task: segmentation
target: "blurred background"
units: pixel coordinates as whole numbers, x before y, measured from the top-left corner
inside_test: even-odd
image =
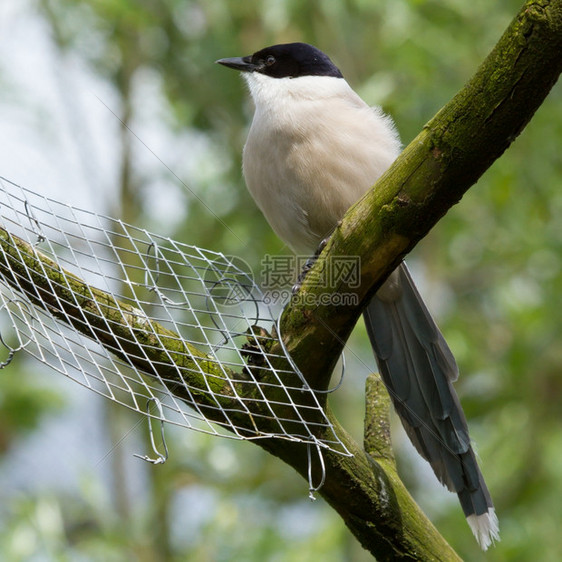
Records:
[[[218,58],[249,54],[269,44],[299,40],[315,44],[330,55],[363,99],[393,115],[405,145],[470,77],[520,8],[521,0],[315,0],[1,0],[0,15],[0,175],[26,187],[75,206],[110,215],[182,241],[244,258],[257,273],[264,253],[286,253],[247,194],[241,175],[241,153],[252,109],[243,81],[235,73],[213,63]],[[562,555],[562,346],[561,341],[562,279],[562,89],[558,84],[517,141],[412,253],[410,265],[459,362],[461,376],[457,386],[500,519],[502,541],[485,555],[480,553],[455,498],[439,485],[394,420],[393,439],[403,480],[438,529],[465,560],[558,561]],[[256,446],[171,427],[165,430],[171,457],[164,466],[151,467],[131,455],[147,452],[147,428],[142,417],[120,409],[19,353],[9,368],[0,372],[0,559],[8,561],[308,561],[365,561],[371,559],[324,501],[309,502],[306,481]],[[349,341],[347,374],[343,387],[330,398],[337,415],[353,435],[361,441],[364,381],[375,365],[362,326]]]

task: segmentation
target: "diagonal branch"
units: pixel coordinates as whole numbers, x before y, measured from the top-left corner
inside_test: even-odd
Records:
[[[371,191],[348,211],[281,320],[281,329],[286,347],[313,388],[326,389],[335,364],[365,305],[403,258],[509,146],[529,121],[556,82],[562,69],[562,0],[529,0],[523,6],[493,50],[466,86],[428,123]],[[327,479],[321,493],[338,512],[363,546],[380,559],[449,560],[456,556],[442,539],[428,530],[420,544],[425,517],[413,514],[416,510],[403,493],[400,481],[391,477],[395,472],[385,458],[374,458],[359,448],[349,448],[355,458],[343,460],[328,452],[325,457]],[[330,270],[328,260],[338,256],[359,256],[361,260],[361,282],[358,287],[342,285],[334,289],[337,293],[357,296],[358,306],[337,306],[343,299],[325,299],[333,289],[327,276]],[[381,482],[384,475],[391,481],[396,500],[390,526],[387,512],[381,508]],[[296,462],[298,451],[292,457],[274,442],[271,450],[306,476],[306,464]],[[371,478],[365,469],[371,467]]]
[[[22,239],[0,227],[0,278],[18,292],[22,292],[32,303],[86,336],[98,342],[105,348],[148,377],[154,377],[174,395],[205,413],[207,418],[218,423],[225,423],[224,411],[236,412],[237,397],[243,376],[218,363],[177,334],[151,319],[142,311],[104,291],[91,286]],[[236,421],[243,427],[255,432],[255,420],[241,414]],[[254,414],[260,414],[259,405],[256,404]]]
[[[256,400],[252,388],[240,383],[244,374],[220,367],[198,349],[147,316],[142,311],[87,283],[20,238],[0,227],[0,278],[32,303],[82,334],[96,341],[146,376],[158,381],[172,394],[203,413],[208,419],[231,429],[233,421],[242,435],[246,429],[249,435],[275,433],[274,419],[263,414],[263,400]],[[389,442],[382,446],[385,437],[376,431],[366,437],[367,447],[373,454],[377,462],[363,452],[328,410],[326,414],[331,426],[318,425],[317,438],[328,442],[333,430],[353,457],[346,457],[328,450],[323,452],[329,467],[325,474],[326,482],[321,492],[349,524],[348,505],[340,499],[350,497],[360,519],[367,510],[379,525],[370,534],[368,547],[379,552],[393,552],[396,547],[395,538],[399,534],[403,551],[422,552],[436,550],[446,559],[457,560],[454,553],[414,502],[397,475],[394,459],[388,453]],[[268,438],[257,441],[260,446],[284,460],[308,479],[308,449],[303,444],[289,441],[281,445],[279,439]],[[301,427],[295,411],[285,408],[276,399],[277,385],[268,385],[266,370],[262,379],[265,398],[275,413],[284,415],[289,429],[293,423],[296,432]],[[379,387],[368,394],[383,401],[377,411],[378,419],[384,420],[389,408]],[[308,411],[301,395],[302,414],[313,420],[314,409]],[[237,411],[237,399],[243,399],[249,413]],[[280,370],[290,371],[290,365],[278,363]],[[313,462],[315,473],[320,463]],[[215,407],[218,400],[223,408]],[[374,411],[371,402],[368,410]],[[227,410],[229,418],[224,417]]]
[[[346,214],[302,286],[299,294],[285,314],[281,326],[287,347],[313,388],[325,389],[343,346],[368,300],[404,257],[510,145],[531,118],[557,80],[562,68],[562,0],[531,0],[526,3],[472,79],[423,129],[371,191]],[[344,286],[332,288],[327,277],[329,260],[339,256],[359,256],[361,263],[361,282],[358,287]],[[339,293],[356,296],[357,306],[338,306],[342,299],[324,299],[334,289]]]
[[[221,369],[202,352],[134,307],[88,284],[22,239],[0,228],[0,278],[18,292],[22,293],[35,305],[84,335],[98,342],[142,373],[154,377],[174,395],[204,413],[209,420],[229,426],[223,415],[226,410],[242,434],[247,428],[249,434],[275,432],[267,423],[275,423],[262,413],[262,401],[253,399],[251,388],[236,383],[243,375],[228,369]],[[378,464],[362,451],[328,410],[327,415],[333,427],[325,433],[318,431],[318,439],[329,438],[328,431],[335,431],[353,457],[349,458],[330,451],[323,452],[330,466],[322,493],[338,511],[341,498],[349,494],[349,488],[360,484],[360,491],[355,491],[356,513],[361,514],[369,502],[376,500],[376,517],[380,525],[370,536],[370,542],[383,540],[385,550],[392,551],[396,546],[386,536],[403,535],[404,549],[419,552],[435,549],[455,561],[455,555],[412,499],[397,475],[393,457],[376,453],[382,449],[375,444],[382,443],[382,436],[366,436]],[[279,439],[268,438],[256,443],[282,459],[308,479],[308,450],[300,443],[286,442],[280,446]],[[236,397],[244,399],[250,414],[236,413]],[[294,413],[277,405],[276,414],[281,410],[286,417],[292,414],[296,430],[300,424]],[[265,397],[275,409],[275,385]],[[382,420],[388,411],[388,404],[376,412]],[[385,401],[379,389],[368,393]],[[223,409],[217,409],[216,400],[221,402]],[[341,516],[349,517],[345,509]],[[388,450],[389,442],[381,448]]]

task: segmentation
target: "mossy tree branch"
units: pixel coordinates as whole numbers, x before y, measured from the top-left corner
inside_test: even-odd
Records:
[[[526,2],[492,51],[470,81],[423,129],[371,191],[346,214],[299,291],[306,298],[295,298],[292,306],[286,310],[281,325],[285,345],[313,388],[325,389],[339,355],[365,304],[404,257],[510,145],[528,122],[556,82],[562,70],[562,0],[531,0]],[[360,542],[380,560],[410,559],[423,560],[448,560],[456,557],[445,542],[434,541],[434,536],[429,530],[420,548],[416,541],[423,533],[424,517],[415,515],[415,510],[405,498],[393,464],[378,453],[376,460],[368,454],[378,450],[367,437],[368,451],[353,451],[355,455],[351,462],[330,453],[325,455],[327,479],[321,494],[339,513]],[[324,277],[328,260],[341,255],[355,255],[361,258],[361,282],[358,288],[341,285],[336,292],[356,295],[360,306],[348,307],[326,304],[315,306],[314,302],[331,302],[321,299],[324,294],[334,290]],[[390,481],[396,494],[396,508],[390,525],[385,510],[381,509],[379,479],[382,474]],[[283,457],[282,447],[275,445],[273,453]],[[307,471],[301,461],[297,468],[304,477]],[[364,470],[370,464],[374,478]],[[286,461],[295,466],[294,457]]]
[[[526,2],[493,50],[469,82],[423,129],[371,191],[347,213],[305,281],[292,307],[285,312],[281,328],[290,353],[307,376],[312,388],[326,389],[335,363],[365,304],[404,257],[510,145],[531,118],[557,80],[562,68],[562,0],[531,0]],[[359,306],[343,307],[336,304],[316,306],[315,302],[325,302],[323,293],[334,291],[324,273],[329,271],[328,260],[340,255],[361,257],[361,282],[359,287],[342,286],[335,288],[337,292],[356,296]]]
[[[366,303],[403,258],[509,146],[529,121],[559,77],[562,67],[562,0],[530,0],[525,3],[495,47],[469,82],[424,128],[372,190],[346,214],[304,282],[299,293],[282,318],[281,329],[287,348],[313,388],[327,389],[333,368],[348,337]],[[339,513],[360,542],[380,560],[408,559],[425,560],[455,560],[455,554],[428,530],[420,545],[417,541],[423,534],[424,517],[418,515],[403,493],[392,463],[378,453],[375,461],[366,451],[354,450],[354,460],[342,459],[330,453],[325,454],[327,479],[321,493]],[[358,287],[344,286],[330,287],[328,260],[340,255],[361,257],[361,282]],[[379,483],[386,477],[392,482],[397,507],[389,525],[388,512],[381,508]],[[306,463],[298,462],[298,450],[291,456],[286,445],[273,443],[271,450],[306,476]],[[358,307],[338,307],[339,299],[324,299],[331,292],[357,296]],[[374,476],[368,474],[368,465]]]
[[[307,299],[296,298],[283,317],[282,332],[289,350],[313,388],[326,388],[334,365],[365,304],[400,261],[513,141],[545,98],[562,69],[562,0],[533,0],[526,3],[487,59],[462,91],[429,122],[373,190],[346,214],[300,291]],[[364,547],[380,560],[459,560],[456,555],[415,504],[397,476],[386,433],[385,413],[388,407],[378,382],[369,380],[365,450],[353,441],[328,411],[335,428],[353,457],[324,452],[327,479],[320,493],[334,507]],[[55,281],[37,288],[38,277],[17,275],[32,302],[46,301],[51,312],[81,332],[99,340],[112,351],[139,359],[138,369],[163,369],[169,377],[176,359],[180,359],[177,335],[153,325],[155,336],[146,344],[160,354],[156,365],[146,361],[146,350],[135,334],[135,323],[147,319],[99,290],[83,286],[83,299],[69,298],[68,285],[82,282],[33,251],[19,249],[0,258],[0,270],[8,284],[19,259],[44,275],[53,273]],[[362,266],[360,287],[331,287],[311,281],[322,277],[327,260],[337,255],[360,255]],[[257,443],[289,464],[307,479],[307,451],[304,445],[270,438]],[[358,306],[312,305],[324,294],[335,292],[357,295]],[[107,324],[91,327],[88,314],[106,315],[112,329],[119,329],[119,341],[107,340]],[[219,388],[231,388],[228,380],[212,377]],[[204,364],[207,357],[191,349],[195,361]],[[3,233],[0,241],[14,247],[14,238]],[[204,403],[206,394],[195,397]],[[380,410],[372,405],[383,402]],[[208,388],[201,379],[202,391]]]
[[[233,422],[242,434],[246,428],[250,437],[257,432],[276,432],[275,421],[269,416],[263,416],[263,400],[252,400],[244,385],[234,382],[243,380],[243,374],[229,370],[217,371],[217,365],[198,349],[145,315],[139,310],[107,293],[89,285],[28,243],[0,228],[0,278],[35,304],[83,334],[99,342],[107,349],[149,376],[157,375],[168,390],[205,414],[209,420],[229,426]],[[377,528],[361,541],[372,551],[385,552],[392,558],[397,548],[406,552],[440,552],[448,560],[457,560],[454,553],[414,502],[397,475],[393,458],[389,451],[388,426],[382,432],[374,427],[388,415],[388,398],[382,391],[379,380],[379,385],[370,385],[368,415],[375,424],[366,437],[367,448],[375,457],[367,456],[359,445],[352,440],[328,410],[327,414],[335,431],[353,457],[324,452],[330,465],[322,493],[350,524],[349,505],[340,498],[351,497],[356,519],[362,519],[368,512],[377,522]],[[257,440],[260,446],[284,460],[307,478],[308,458],[306,446],[277,439]],[[232,395],[234,387],[238,396],[242,397],[251,415],[236,412],[237,401]],[[266,385],[261,389],[271,404],[275,404],[275,385]],[[229,413],[229,420],[225,419],[221,410],[216,408],[217,399]],[[190,388],[190,392],[185,391],[185,382]]]

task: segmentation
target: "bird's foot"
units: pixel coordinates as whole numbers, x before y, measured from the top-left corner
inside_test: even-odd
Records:
[[[300,289],[308,273],[318,259],[318,255],[314,253],[314,255],[307,259],[302,269],[297,278],[296,282],[292,288],[292,294],[295,295]]]
[[[313,255],[309,258],[308,258],[299,274],[296,282],[292,288],[292,295],[296,294],[300,289],[308,273],[312,268],[318,259],[319,256],[328,243],[329,236],[321,241],[317,249]]]

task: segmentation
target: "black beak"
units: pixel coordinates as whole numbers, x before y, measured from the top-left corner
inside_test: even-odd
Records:
[[[248,56],[244,57],[239,57],[227,58],[221,59],[216,61],[216,63],[244,72],[252,72],[256,70],[257,66],[251,62],[251,57]]]

